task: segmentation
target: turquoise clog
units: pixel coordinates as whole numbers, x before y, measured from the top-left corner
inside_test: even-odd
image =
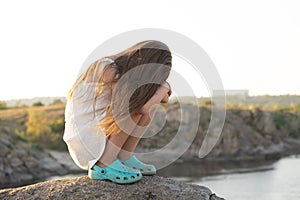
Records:
[[[122,184],[133,183],[139,181],[142,177],[142,175],[140,171],[128,167],[124,165],[117,159],[116,160],[106,167],[104,168],[98,167],[100,166],[95,165],[88,171],[88,175],[91,179],[104,180],[109,180],[116,183]]]
[[[137,169],[144,175],[155,175],[156,173],[156,169],[154,165],[146,164],[137,159],[136,156],[131,156],[130,158],[124,161],[121,161],[124,165],[133,169]]]

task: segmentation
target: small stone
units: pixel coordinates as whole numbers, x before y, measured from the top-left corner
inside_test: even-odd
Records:
[[[6,146],[10,146],[11,144],[11,143],[8,139],[4,138],[3,138],[0,140],[2,144]]]
[[[47,171],[54,174],[62,175],[67,173],[68,171],[64,166],[59,163],[54,159],[50,157],[46,157],[42,159],[41,159],[39,163],[40,168],[44,170],[42,171]]]
[[[0,157],[6,157],[6,156],[10,151],[10,149],[4,145],[0,145]]]
[[[17,167],[23,164],[23,162],[18,158],[12,158],[10,162],[11,162],[11,166],[13,167]]]
[[[15,153],[13,154],[20,158],[28,155],[27,154],[27,153],[25,149],[15,149],[13,152]]]
[[[34,179],[34,177],[30,174],[22,174],[21,179],[21,181],[30,181]]]
[[[4,175],[7,177],[9,177],[13,172],[12,168],[8,166],[6,166],[4,170]]]
[[[4,170],[4,167],[5,159],[0,157],[0,172]]]
[[[34,168],[38,165],[38,161],[34,158],[33,157],[29,157],[27,158],[23,158],[23,162],[24,161],[26,167],[29,168]]]

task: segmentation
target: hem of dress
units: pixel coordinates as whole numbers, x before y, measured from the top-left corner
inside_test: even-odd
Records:
[[[88,163],[87,170],[93,167],[102,156],[104,152],[106,147],[107,139],[106,139],[103,149],[103,151],[98,157],[94,159],[89,161]]]

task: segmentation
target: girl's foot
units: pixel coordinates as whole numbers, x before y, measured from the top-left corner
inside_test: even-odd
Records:
[[[155,175],[156,173],[156,169],[154,165],[152,165],[146,164],[137,159],[135,156],[131,156],[131,157],[124,161],[121,161],[123,164],[130,168],[139,170],[143,175]]]
[[[93,166],[91,170],[89,168],[88,175],[91,179],[104,180],[108,180],[112,181],[116,183],[123,184],[131,183],[139,181],[142,177],[142,175],[140,171],[128,167],[124,165],[117,159],[109,165],[103,168],[96,165]]]

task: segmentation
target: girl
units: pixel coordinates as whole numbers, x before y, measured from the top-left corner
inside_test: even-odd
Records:
[[[69,92],[65,113],[65,132],[63,138],[67,145],[71,156],[77,165],[83,169],[88,170],[88,174],[91,179],[108,180],[118,183],[130,183],[135,182],[141,179],[143,175],[153,175],[157,172],[153,165],[146,164],[138,160],[132,153],[135,149],[141,137],[146,130],[155,112],[155,105],[162,103],[167,103],[171,92],[170,86],[166,81],[169,75],[171,68],[171,53],[168,47],[162,42],[150,40],[141,42],[117,54],[103,58],[92,63],[86,71],[80,75]]]

